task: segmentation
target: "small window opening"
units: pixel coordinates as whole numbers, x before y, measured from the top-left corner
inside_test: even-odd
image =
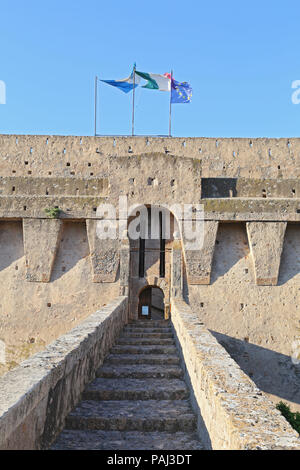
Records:
[[[160,277],[163,278],[165,277],[165,244],[164,233],[163,220],[163,216],[162,212],[159,212],[159,222],[160,242]]]

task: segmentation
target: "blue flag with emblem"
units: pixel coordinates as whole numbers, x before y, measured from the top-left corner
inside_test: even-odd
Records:
[[[99,80],[101,81],[108,84],[113,86],[119,89],[125,93],[129,92],[138,86],[140,82],[140,78],[136,73],[134,77],[134,75],[135,65],[133,70],[130,76],[124,79],[116,80]]]
[[[191,101],[192,93],[192,89],[189,83],[185,82],[179,82],[173,79],[172,79],[171,100],[172,103],[188,103]]]

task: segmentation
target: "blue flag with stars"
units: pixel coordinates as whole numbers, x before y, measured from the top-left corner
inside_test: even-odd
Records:
[[[172,81],[171,98],[171,103],[188,103],[191,101],[192,93],[192,89],[189,83],[185,82],[179,82],[173,79]]]

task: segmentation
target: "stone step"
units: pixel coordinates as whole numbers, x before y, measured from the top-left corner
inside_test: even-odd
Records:
[[[124,328],[122,334],[141,334],[145,335],[158,334],[171,334],[173,337],[174,335],[171,329],[165,328],[167,329],[149,328],[150,329],[142,328]]]
[[[111,378],[134,378],[138,379],[147,378],[165,378],[169,379],[176,378],[183,378],[183,372],[181,367],[171,364],[163,365],[141,364],[122,364],[118,361],[116,361],[117,366],[112,363],[107,363],[101,366],[96,373],[96,377]]]
[[[177,350],[175,346],[170,346],[150,345],[115,345],[111,350],[111,354],[144,354],[142,355],[149,354],[176,354]]]
[[[145,364],[154,365],[158,364],[165,365],[175,365],[180,364],[180,357],[176,354],[141,354],[143,353],[137,354],[115,354],[111,353],[105,360],[103,366],[107,366],[110,364],[126,364],[128,365],[133,364],[137,365],[138,364]]]
[[[151,338],[153,337],[147,338],[140,338],[132,337],[120,336],[117,342],[117,345],[158,345],[165,346],[174,345],[175,343],[174,339],[170,338]]]
[[[142,321],[137,321],[128,323],[129,328],[130,327],[139,328],[169,328],[172,326],[171,325],[170,321],[163,321],[165,320],[159,321],[161,320],[156,321],[152,320],[144,321],[140,320]]]
[[[86,430],[87,431],[73,430],[64,430],[60,435],[54,445],[52,445],[51,450],[143,450],[203,450],[204,448],[195,433],[187,432],[177,432],[173,433],[161,432],[140,432],[134,431],[130,432],[118,431]]]
[[[171,325],[161,326],[143,325],[145,326],[140,325],[132,324],[134,323],[130,323],[126,325],[125,324],[124,329],[127,330],[142,331],[165,332],[172,332],[173,330]]]
[[[83,400],[105,400],[109,401],[116,400],[177,400],[187,399],[190,396],[186,385],[184,381],[176,379],[145,379],[123,378],[118,379],[104,378],[97,378],[87,386],[83,394]]]
[[[170,332],[171,333],[147,332],[142,332],[135,330],[124,330],[121,336],[121,338],[127,337],[130,338],[158,338],[165,339],[172,338],[175,336]]]
[[[144,431],[191,432],[196,430],[196,418],[191,409],[190,404],[187,400],[148,400],[145,405],[145,401],[99,401],[89,400],[87,401],[82,401],[77,408],[69,414],[66,420],[66,429],[79,429],[90,430],[94,429],[128,431]]]
[[[85,387],[82,397],[82,401],[69,415],[66,420],[66,426],[51,449],[80,450],[202,450],[203,447],[196,434],[197,420],[192,410],[189,400],[189,390],[183,379],[184,375],[180,363],[180,358],[176,347],[170,321],[134,321],[126,326],[102,365],[96,372],[96,379]]]

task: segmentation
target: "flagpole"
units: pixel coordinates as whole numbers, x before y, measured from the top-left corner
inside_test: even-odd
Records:
[[[171,137],[171,121],[172,105],[172,82],[173,74],[173,70],[171,70],[171,75],[170,92],[170,96],[169,113],[169,137]]]
[[[95,87],[94,110],[94,134],[96,137],[97,131],[97,90],[98,78],[96,75],[95,80]]]
[[[133,98],[132,115],[132,136],[134,136],[134,116],[135,98],[135,78],[136,64],[134,64],[133,71]]]

